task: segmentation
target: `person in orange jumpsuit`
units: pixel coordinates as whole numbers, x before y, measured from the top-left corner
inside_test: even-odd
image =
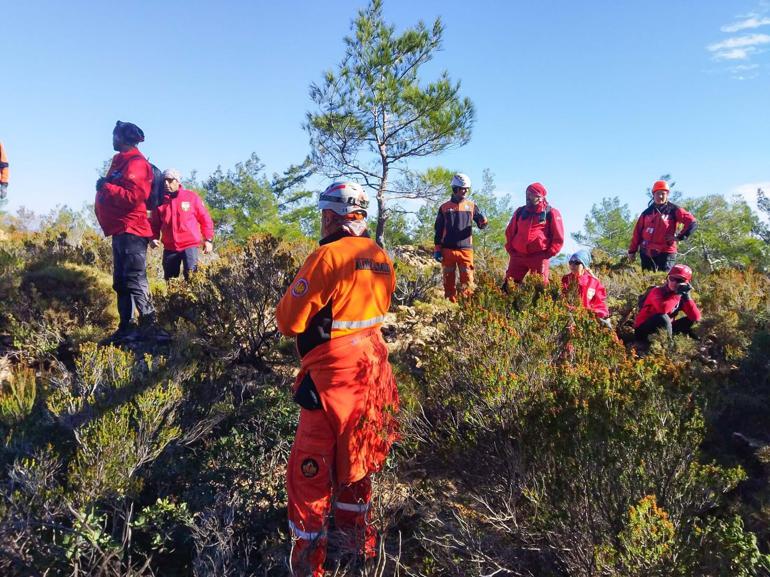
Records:
[[[291,569],[294,576],[322,576],[328,542],[364,560],[376,554],[376,532],[370,521],[371,474],[381,468],[397,435],[398,394],[380,327],[388,310],[395,285],[394,267],[385,251],[369,238],[366,225],[367,195],[357,183],[346,181],[333,183],[319,197],[322,222],[320,247],[308,257],[277,306],[276,319],[281,334],[294,337],[302,363],[294,385],[294,400],[301,406],[298,428],[287,466],[288,520],[293,539]],[[328,533],[328,519],[333,516],[335,533]]]
[[[4,200],[7,195],[7,191],[9,180],[9,165],[5,149],[2,142],[0,142],[0,200]]]
[[[510,278],[516,283],[521,283],[528,272],[540,275],[547,284],[549,275],[549,259],[558,254],[564,244],[564,232],[561,214],[546,201],[547,191],[542,184],[535,182],[526,188],[526,205],[516,209],[505,231],[506,242],[505,248],[509,256],[509,264],[505,274],[504,288]]]
[[[470,177],[458,172],[451,181],[452,194],[451,199],[440,206],[434,226],[434,258],[443,264],[443,283],[445,295],[451,302],[456,302],[456,274],[459,270],[461,293],[467,297],[474,289],[473,266],[472,231],[473,221],[481,229],[485,228],[488,222],[475,203],[466,199],[471,187]]]

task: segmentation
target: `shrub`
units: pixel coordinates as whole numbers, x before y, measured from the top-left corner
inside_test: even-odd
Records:
[[[272,349],[279,340],[274,316],[275,306],[293,277],[296,264],[290,253],[276,238],[269,236],[254,236],[243,245],[223,251],[219,260],[192,276],[190,283],[175,283],[159,303],[165,319],[170,325],[178,318],[184,318],[193,324],[200,338],[208,348],[210,355],[233,362],[248,363],[261,370],[268,370]]]
[[[745,476],[739,468],[727,469],[698,461],[705,428],[696,384],[685,376],[684,367],[662,356],[640,359],[628,354],[622,344],[583,309],[570,312],[556,296],[559,289],[531,281],[514,288],[508,297],[487,282],[475,296],[473,306],[461,306],[446,317],[439,333],[452,335],[452,347],[436,345],[427,363],[421,411],[430,425],[420,428],[429,452],[445,458],[489,511],[508,512],[509,523],[501,523],[502,512],[485,521],[509,527],[510,543],[530,543],[545,547],[571,575],[596,575],[597,552],[608,546],[620,551],[620,566],[634,564],[639,575],[654,560],[638,555],[640,535],[622,521],[632,509],[640,522],[664,518],[647,496],[666,511],[667,521],[677,531],[685,532],[692,519],[718,505],[721,495],[734,487]],[[512,560],[502,553],[497,556],[484,552],[501,563]]]

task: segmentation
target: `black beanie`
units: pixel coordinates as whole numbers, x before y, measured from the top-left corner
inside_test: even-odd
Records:
[[[128,122],[117,121],[114,131],[120,136],[122,140],[129,144],[134,145],[145,140],[144,133],[139,127],[132,123]]]

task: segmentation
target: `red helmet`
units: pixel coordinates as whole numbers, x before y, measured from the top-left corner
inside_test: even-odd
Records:
[[[682,278],[685,282],[689,282],[692,277],[692,272],[691,268],[686,265],[680,264],[675,264],[670,270],[668,275],[670,279],[672,277]]]
[[[652,191],[653,193],[660,190],[665,190],[666,192],[670,192],[669,186],[667,182],[664,180],[658,180],[653,184]]]

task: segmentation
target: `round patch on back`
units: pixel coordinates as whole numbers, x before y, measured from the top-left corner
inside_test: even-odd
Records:
[[[308,458],[303,461],[301,465],[301,469],[303,476],[307,478],[311,478],[317,475],[319,470],[318,464],[313,458]]]
[[[296,297],[300,297],[304,296],[307,292],[309,287],[308,281],[304,278],[300,278],[292,285],[291,292],[292,296]]]

